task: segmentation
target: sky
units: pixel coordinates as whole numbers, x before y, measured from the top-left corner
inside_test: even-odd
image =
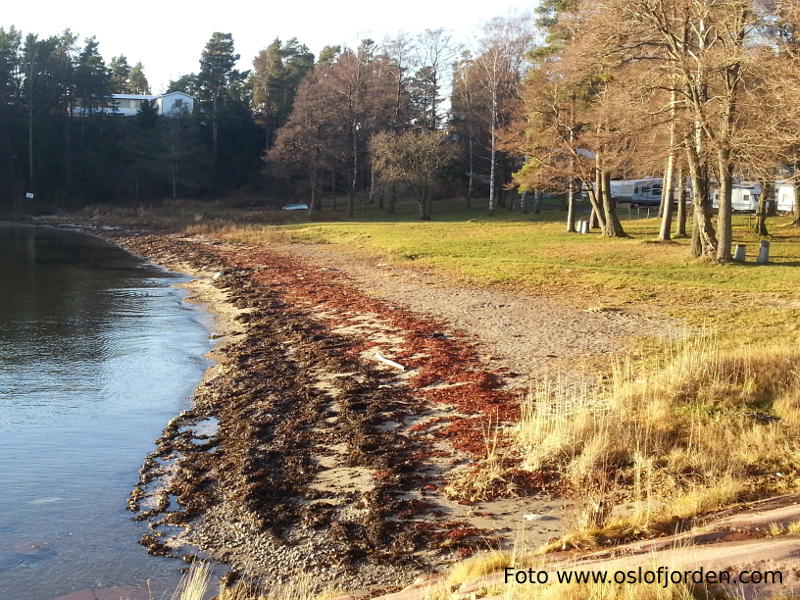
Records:
[[[82,38],[96,34],[105,61],[119,54],[125,55],[131,65],[141,60],[154,93],[162,92],[170,80],[197,70],[202,49],[213,31],[232,33],[237,51],[241,56],[238,68],[244,70],[251,67],[253,57],[278,36],[282,41],[295,36],[317,55],[325,45],[357,45],[358,41],[367,37],[380,41],[401,31],[412,33],[441,27],[452,30],[455,38],[468,45],[473,43],[482,23],[493,17],[532,10],[536,0],[496,0],[478,3],[461,0],[403,0],[391,1],[345,0],[331,1],[309,0],[246,1],[242,0],[162,0],[154,2],[140,0],[114,1],[82,0],[76,3],[57,0],[24,0],[4,3],[0,25],[6,27],[13,25],[25,33],[35,33],[43,37],[60,33],[67,27]]]

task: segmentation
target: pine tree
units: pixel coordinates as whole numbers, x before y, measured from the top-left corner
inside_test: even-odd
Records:
[[[109,65],[110,83],[110,92],[120,94],[128,94],[132,93],[130,83],[131,69],[124,55],[112,57]]]
[[[129,93],[147,95],[151,93],[149,83],[144,73],[142,62],[138,62],[131,68],[128,85],[129,87]]]
[[[210,116],[212,131],[212,156],[216,167],[219,154],[219,115],[227,98],[230,85],[237,74],[233,69],[240,56],[234,52],[234,43],[231,33],[214,32],[203,50],[200,62],[200,71],[197,78],[199,97],[203,110]]]

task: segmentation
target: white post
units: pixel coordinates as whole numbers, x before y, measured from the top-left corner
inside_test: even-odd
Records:
[[[767,240],[762,240],[761,243],[759,253],[757,260],[757,264],[767,264],[769,260],[769,250],[770,244]]]

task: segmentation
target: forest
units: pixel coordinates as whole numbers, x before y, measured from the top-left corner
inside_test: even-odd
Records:
[[[692,254],[725,262],[731,256],[731,193],[739,180],[759,181],[763,188],[755,228],[765,235],[771,185],[778,179],[794,180],[800,146],[796,92],[800,78],[800,9],[795,2],[780,0],[545,0],[532,12],[497,17],[483,25],[475,41],[466,45],[445,28],[400,35],[378,42],[366,38],[355,47],[327,46],[315,57],[299,39],[274,40],[253,58],[251,69],[240,72],[232,34],[214,32],[201,53],[198,70],[171,81],[166,91],[185,91],[196,99],[193,112],[163,119],[147,101],[134,118],[115,114],[112,94],[151,92],[141,64],[130,66],[124,55],[105,62],[95,36],[81,42],[71,30],[47,39],[9,27],[0,31],[0,198],[7,210],[29,191],[48,206],[75,207],[90,203],[143,203],[168,198],[222,197],[236,191],[276,208],[290,199],[306,201],[311,212],[326,206],[352,216],[358,202],[392,214],[398,198],[416,201],[421,219],[431,219],[436,199],[462,197],[467,206],[484,206],[490,215],[500,208],[538,211],[542,193],[562,195],[568,231],[575,231],[575,203],[589,200],[594,227],[609,237],[625,236],[610,185],[611,180],[650,176],[664,177],[660,239],[692,234]],[[712,190],[719,190],[719,208],[712,207]],[[687,212],[694,213],[692,232],[687,232]]]

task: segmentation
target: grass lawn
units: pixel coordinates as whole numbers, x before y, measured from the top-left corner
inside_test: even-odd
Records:
[[[256,242],[298,242],[330,245],[331,251],[353,253],[396,265],[429,270],[463,283],[509,287],[532,293],[554,295],[588,309],[613,309],[642,304],[695,325],[708,326],[739,341],[796,341],[800,314],[797,292],[800,282],[800,230],[788,226],[789,217],[770,217],[770,265],[754,264],[761,238],[749,232],[750,215],[734,215],[734,242],[747,244],[747,263],[720,265],[691,258],[688,238],[668,243],[655,242],[659,224],[658,218],[637,218],[637,211],[620,210],[628,239],[605,239],[594,233],[587,235],[565,233],[563,212],[554,206],[546,207],[540,216],[500,209],[490,218],[483,207],[466,210],[461,202],[442,202],[435,209],[433,222],[419,222],[413,203],[399,205],[397,215],[389,216],[375,209],[360,210],[354,219],[343,219],[343,212],[316,214],[311,222],[305,213],[277,214],[273,211],[204,211],[202,220],[187,229],[194,232],[215,231],[230,240]]]

